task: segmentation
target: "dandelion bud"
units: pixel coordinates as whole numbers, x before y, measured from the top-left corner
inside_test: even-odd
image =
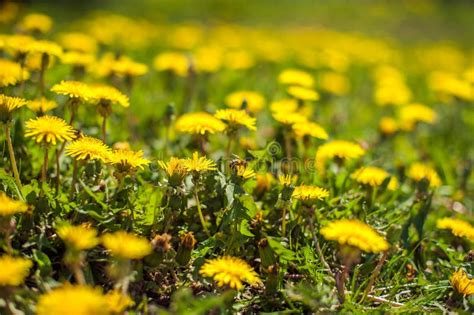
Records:
[[[183,234],[180,238],[180,242],[176,257],[176,261],[181,265],[184,266],[188,264],[190,260],[192,251],[193,250],[196,243],[196,240],[192,232],[190,232]]]
[[[270,267],[271,266],[276,263],[276,261],[274,253],[270,246],[269,247],[268,241],[265,237],[258,242],[258,249],[261,262],[262,266],[266,268]]]
[[[152,241],[151,242],[152,246],[155,251],[163,253],[167,253],[171,248],[170,241],[172,237],[168,234],[165,233],[161,235],[156,235]]]

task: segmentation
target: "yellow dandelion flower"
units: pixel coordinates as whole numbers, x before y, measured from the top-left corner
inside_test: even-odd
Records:
[[[296,175],[287,174],[285,175],[279,175],[278,180],[279,178],[279,183],[284,186],[289,186],[297,182],[298,176]]]
[[[217,132],[221,132],[225,130],[226,126],[222,121],[207,113],[203,112],[197,112],[193,113],[188,113],[183,115],[178,118],[175,124],[175,128],[178,132],[185,133],[203,135],[207,133],[213,134]]]
[[[275,180],[272,174],[270,173],[266,173],[264,174],[257,174],[256,177],[256,183],[255,192],[258,194],[264,193],[270,189],[271,185],[274,181]]]
[[[178,52],[163,52],[155,57],[154,62],[154,66],[155,70],[160,71],[170,71],[179,76],[185,77],[188,75],[190,66],[190,59],[185,54]]]
[[[57,44],[53,42],[45,40],[35,40],[29,44],[27,48],[29,53],[33,53],[44,54],[51,56],[57,57],[61,57],[63,52],[62,47]]]
[[[75,285],[68,284],[48,292],[40,296],[36,309],[37,315],[63,315],[65,312],[65,308],[67,308],[67,313],[77,315],[105,315],[109,314],[107,301],[100,289],[84,285]]]
[[[474,294],[474,280],[469,278],[464,270],[460,269],[455,272],[454,272],[450,278],[450,282],[452,286],[456,289],[456,291],[466,297],[471,295]]]
[[[183,165],[188,172],[204,172],[213,170],[217,170],[217,167],[214,161],[210,160],[203,156],[201,157],[200,158],[198,152],[194,152],[192,156],[192,158],[188,158],[183,160]]]
[[[111,314],[123,314],[125,310],[129,307],[134,305],[134,303],[130,296],[122,293],[121,292],[116,290],[113,290],[108,292],[105,296],[106,302],[107,300],[108,310],[109,310]]]
[[[359,145],[348,141],[340,140],[335,140],[324,144],[319,147],[316,153],[316,166],[319,172],[324,173],[326,160],[327,161],[334,158],[338,158],[344,160],[353,159],[358,158],[365,154],[365,150]]]
[[[26,129],[25,136],[34,138],[36,143],[42,143],[56,145],[57,142],[72,141],[75,137],[75,131],[73,127],[68,124],[62,119],[58,117],[45,115],[34,119],[30,119],[30,120],[26,122]]]
[[[5,42],[5,46],[7,50],[24,56],[25,55],[30,52],[30,44],[36,40],[33,37],[24,35],[12,35],[7,38]]]
[[[221,69],[223,62],[223,54],[222,50],[218,47],[209,47],[205,46],[197,49],[197,51],[193,54],[194,60],[195,58],[196,70],[199,72],[210,73],[214,73]]]
[[[141,76],[148,72],[148,67],[144,64],[136,62],[130,58],[126,56],[121,56],[117,58],[113,53],[106,53],[97,63],[94,68],[97,74],[102,77],[107,77],[113,74],[120,76],[126,76],[130,77]]]
[[[442,229],[446,229],[450,230],[452,234],[458,237],[464,237],[470,240],[470,241],[474,241],[474,227],[469,223],[463,220],[459,219],[446,217],[447,218],[438,219],[436,224],[437,228]]]
[[[239,290],[243,287],[243,281],[251,285],[257,285],[261,283],[261,281],[258,275],[251,266],[247,264],[244,260],[234,257],[224,256],[219,258],[209,260],[200,268],[200,274],[206,277],[210,277],[214,279],[219,287],[228,286],[231,288]]]
[[[10,121],[12,118],[12,113],[17,109],[27,104],[27,100],[26,100],[22,98],[6,96],[7,95],[0,94],[0,121],[5,123],[6,122]]]
[[[288,94],[293,97],[299,100],[308,101],[315,101],[319,100],[320,97],[317,91],[307,88],[300,86],[289,86],[287,90]]]
[[[33,265],[31,261],[23,258],[18,258],[7,255],[2,255],[4,256],[0,256],[0,264],[2,271],[0,274],[0,287],[9,286],[17,286],[21,285],[26,277],[29,273],[29,270]]]
[[[244,126],[250,130],[256,130],[256,119],[250,116],[245,110],[229,109],[224,109],[216,111],[215,117],[224,121],[227,123],[227,127],[230,128],[234,127],[238,125]]]
[[[285,125],[290,125],[290,126],[297,123],[302,123],[307,122],[307,117],[303,114],[299,112],[273,112],[272,117],[277,121]]]
[[[18,26],[22,31],[29,32],[36,32],[44,34],[49,32],[51,30],[53,23],[52,19],[47,15],[35,13],[32,13],[25,16],[20,22]]]
[[[0,217],[10,216],[15,214],[18,213],[22,213],[28,211],[28,205],[22,201],[16,200],[14,200],[8,197],[4,192],[0,192]]]
[[[65,95],[73,99],[79,99],[85,101],[89,100],[91,97],[91,90],[90,86],[82,82],[74,81],[62,81],[59,83],[54,85],[51,89],[51,91],[57,94]]]
[[[379,125],[379,129],[382,134],[387,135],[391,135],[395,133],[399,130],[399,125],[396,120],[391,117],[389,117],[385,116],[380,119]]]
[[[111,151],[109,147],[100,140],[92,137],[84,136],[70,143],[66,149],[66,154],[72,157],[77,160],[99,160],[105,162],[109,160]]]
[[[264,107],[265,103],[265,99],[260,93],[252,91],[238,91],[230,94],[226,96],[225,101],[226,105],[232,108],[241,109],[244,102],[245,101],[247,105],[248,110],[253,113],[261,111]]]
[[[187,170],[184,165],[184,160],[172,156],[168,162],[161,161],[157,161],[160,166],[167,174],[170,178],[177,175],[181,177],[185,176],[187,172]]]
[[[92,37],[86,34],[82,33],[63,33],[58,36],[58,40],[62,47],[70,51],[82,52],[86,54],[93,53],[97,51],[97,41]]]
[[[64,224],[57,229],[57,233],[60,238],[71,248],[75,250],[80,251],[90,249],[98,245],[99,243],[99,239],[97,236],[97,230],[84,225],[75,226],[67,224]]]
[[[346,76],[336,72],[326,72],[321,74],[320,81],[320,88],[324,91],[336,95],[340,96],[345,95],[349,92],[349,85],[350,87],[349,81]]]
[[[307,72],[301,70],[295,69],[285,69],[279,74],[278,78],[278,82],[282,84],[291,85],[296,85],[304,87],[311,88],[314,84],[314,78]]]
[[[114,87],[106,85],[94,85],[90,87],[90,100],[99,104],[103,103],[110,104],[118,104],[124,107],[129,107],[129,97],[124,94]]]
[[[10,61],[11,60],[0,59],[0,87],[6,87],[4,86],[14,85],[24,80],[29,79],[30,75],[27,70],[22,70],[20,64]]]
[[[114,150],[110,156],[110,163],[117,166],[120,169],[126,170],[131,169],[138,169],[136,168],[142,169],[151,162],[147,159],[143,158],[143,151],[120,150]]]
[[[224,59],[225,65],[230,69],[237,70],[241,70],[248,69],[254,66],[256,62],[254,55],[248,51],[241,49],[236,50],[232,50],[225,53]]]
[[[296,122],[296,123],[292,125],[292,129],[295,135],[300,138],[307,136],[311,137],[325,140],[329,137],[326,131],[320,125],[313,122],[305,121],[301,121],[303,122]]]
[[[72,52],[67,52],[62,55],[61,58],[61,62],[64,64],[71,65],[79,67],[86,67],[91,65],[94,64],[95,60],[96,60],[95,55],[92,54],[75,51],[70,51]]]
[[[256,176],[256,174],[254,170],[246,166],[242,165],[239,165],[235,166],[235,172],[238,177],[240,177],[245,180],[250,179]]]
[[[412,164],[408,170],[407,175],[410,178],[417,182],[423,180],[421,179],[426,179],[430,182],[430,187],[439,187],[441,184],[441,180],[436,172],[433,168],[428,165],[421,163],[417,162]]]
[[[399,109],[399,115],[400,125],[403,129],[408,131],[413,130],[414,126],[419,122],[424,122],[430,124],[434,124],[437,119],[437,115],[434,110],[422,104],[416,103],[404,106]]]
[[[341,245],[349,245],[360,249],[366,252],[376,253],[387,250],[389,246],[388,242],[373,229],[373,228],[366,224],[357,220],[352,220],[344,219],[331,222],[327,225],[321,228],[321,233],[325,239],[329,240],[336,241]]]
[[[293,192],[292,197],[299,200],[313,201],[314,200],[322,200],[329,196],[329,193],[326,189],[315,186],[300,185],[300,186],[295,187],[295,188]]]
[[[49,100],[43,97],[42,98],[28,101],[26,105],[27,105],[28,108],[37,113],[44,113],[53,109],[57,108],[58,105],[57,105],[56,101],[52,100]]]
[[[152,247],[149,241],[141,237],[128,233],[124,231],[118,231],[114,233],[108,233],[102,236],[102,242],[106,249],[110,251],[111,255],[118,258],[127,259],[140,259],[148,255],[152,252]]]
[[[297,110],[299,106],[298,103],[299,102],[295,99],[291,98],[287,98],[283,99],[277,100],[271,103],[270,108],[272,112],[285,112],[285,113],[298,111]]]
[[[398,183],[395,177],[391,177],[389,173],[382,169],[377,167],[369,166],[367,167],[361,167],[351,174],[351,178],[355,179],[358,183],[369,186],[376,187],[380,186],[390,176],[390,180],[387,187],[391,190],[396,190]]]

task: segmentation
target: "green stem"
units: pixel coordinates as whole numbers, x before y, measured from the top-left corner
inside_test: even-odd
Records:
[[[44,149],[44,158],[42,167],[41,178],[41,182],[44,183],[46,179],[48,166],[49,155],[49,151],[47,146],[45,146]]]
[[[281,226],[282,236],[285,236],[286,232],[286,221],[287,207],[286,201],[284,207],[283,205],[282,214],[282,224]]]
[[[59,192],[60,182],[60,161],[59,159],[61,152],[60,150],[56,149],[56,184],[56,194],[60,193]]]
[[[78,171],[78,162],[75,158],[73,164],[73,169],[72,180],[71,184],[69,197],[70,199],[73,197],[75,190],[75,186],[77,181]]]
[[[106,124],[107,116],[105,115],[103,116],[102,127],[102,139],[105,144],[106,142]]]
[[[365,290],[362,298],[360,302],[361,304],[370,292],[377,278],[388,255],[388,251],[384,251],[381,258],[380,258],[375,269],[372,273],[367,286]]]
[[[8,147],[11,164],[14,177],[15,180],[21,195],[22,184],[21,183],[17,166],[16,160],[15,158],[13,146],[11,138],[10,129],[10,125],[5,123],[5,127],[6,139]]]
[[[194,191],[194,196],[196,203],[199,216],[200,220],[204,230],[208,237],[210,237],[210,234],[208,230],[206,225],[207,225],[201,209],[201,206],[198,195],[197,190]]]

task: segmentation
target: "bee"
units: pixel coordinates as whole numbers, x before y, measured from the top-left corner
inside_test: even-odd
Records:
[[[233,161],[232,159],[229,165],[232,170],[236,170],[240,168],[247,168],[248,162],[235,155]]]

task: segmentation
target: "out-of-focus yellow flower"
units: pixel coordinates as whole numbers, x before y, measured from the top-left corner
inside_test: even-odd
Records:
[[[325,140],[329,137],[326,131],[320,125],[313,122],[305,121],[300,121],[302,122],[297,122],[292,125],[292,129],[295,135],[300,138],[307,136],[311,137]]]
[[[109,314],[107,301],[100,289],[84,285],[75,285],[68,284],[48,292],[45,294],[40,296],[36,309],[37,315],[63,315],[66,309],[69,314],[88,315],[105,315]]]
[[[193,56],[194,58],[196,70],[199,72],[210,73],[214,73],[221,69],[223,62],[223,53],[221,49],[217,46],[205,46],[197,49]]]
[[[418,122],[423,122],[427,123],[432,124],[437,120],[437,116],[436,112],[432,109],[422,104],[417,103],[413,103],[405,106],[402,106],[399,110],[399,116],[400,124],[401,128],[408,131],[413,129]]]
[[[30,120],[26,122],[26,129],[25,136],[34,138],[36,143],[43,143],[49,145],[56,145],[57,141],[61,142],[74,140],[75,136],[75,131],[73,127],[68,124],[62,119],[58,117],[46,115],[39,117]]]
[[[95,55],[89,53],[85,53],[76,51],[65,52],[61,57],[61,62],[64,64],[82,67],[87,67],[95,63]]]
[[[282,99],[274,101],[271,103],[270,108],[272,112],[282,112],[286,113],[293,112],[297,111],[298,107],[298,101],[292,98],[287,98],[289,99]]]
[[[14,53],[15,54],[25,55],[30,52],[30,44],[36,40],[33,37],[24,35],[11,35],[6,38],[5,43],[5,48],[9,51]]]
[[[58,36],[58,40],[62,47],[67,50],[72,51],[78,52],[86,54],[94,54],[97,50],[97,41],[92,37],[86,34],[82,33],[63,33]]]
[[[122,171],[126,171],[138,169],[142,169],[151,162],[143,156],[143,151],[121,150],[114,150],[111,154],[109,158],[109,163],[115,165],[118,169]]]
[[[131,77],[142,76],[148,72],[148,66],[144,64],[137,62],[126,56],[121,56],[118,58],[111,53],[107,53],[102,57],[96,65],[95,71],[99,76],[103,77],[107,77],[113,74],[120,76]]]
[[[473,294],[474,294],[474,280],[469,278],[468,278],[467,274],[464,270],[460,269],[455,272],[454,272],[450,278],[450,282],[452,286],[456,289],[456,291],[464,296],[469,296]]]
[[[117,290],[113,290],[108,292],[105,296],[106,302],[107,300],[108,310],[109,310],[111,314],[123,314],[124,311],[129,307],[134,305],[134,303],[132,299],[131,299],[129,295],[126,295]]]
[[[399,127],[397,122],[394,118],[386,116],[385,116],[380,119],[379,125],[379,129],[382,134],[387,135],[392,135],[398,131]]]
[[[285,125],[287,125],[291,126],[298,123],[303,123],[307,122],[307,117],[303,114],[299,112],[273,112],[272,117],[277,121]]]
[[[22,201],[14,200],[8,197],[4,192],[0,192],[0,217],[5,217],[13,215],[19,213],[23,213],[27,211],[28,211],[28,205]]]
[[[236,166],[235,167],[235,171],[237,176],[245,180],[253,178],[257,175],[256,174],[254,170],[247,166],[242,165],[238,165]]]
[[[290,186],[296,182],[298,178],[298,176],[296,175],[287,174],[285,175],[279,175],[278,180],[279,178],[279,183],[283,186]]]
[[[2,255],[4,256],[0,256],[0,264],[2,271],[0,274],[0,287],[11,286],[17,286],[21,285],[28,274],[30,269],[33,265],[31,261],[23,258],[18,258],[7,255]]]
[[[469,239],[470,241],[474,241],[474,227],[469,223],[463,220],[454,218],[444,217],[446,218],[438,219],[436,224],[437,228],[442,229],[447,229],[451,231],[453,235],[459,237],[463,237]]]
[[[464,80],[460,78],[455,74],[449,72],[439,71],[435,71],[430,73],[428,77],[428,85],[432,91],[438,94],[439,98],[444,101],[449,98],[454,97],[469,101],[474,101],[474,89],[471,82]]]
[[[124,231],[116,231],[118,232],[104,234],[102,237],[102,243],[105,247],[114,256],[118,258],[127,259],[140,259],[148,255],[152,252],[152,247],[149,241],[141,237],[128,233]]]
[[[175,128],[178,132],[185,133],[203,135],[207,133],[213,134],[217,132],[221,132],[225,130],[226,126],[222,121],[211,115],[205,112],[197,112],[193,113],[187,113],[183,115],[178,118],[175,124]]]
[[[257,174],[256,177],[256,182],[255,193],[260,194],[270,190],[271,185],[275,180],[275,179],[271,173],[266,173],[262,174]]]
[[[55,100],[49,100],[43,97],[42,98],[28,101],[27,106],[28,108],[37,113],[44,113],[53,109],[54,109],[58,106]]]
[[[374,75],[376,82],[376,86],[374,92],[374,97],[376,104],[383,106],[390,105],[402,105],[406,104],[411,100],[412,94],[409,88],[405,83],[404,78],[401,72],[395,68],[390,66],[380,66],[375,69]]]
[[[92,137],[84,136],[74,141],[67,146],[66,150],[66,154],[72,157],[77,160],[99,160],[105,162],[109,161],[111,151],[109,147],[100,140]]]
[[[32,32],[32,33],[36,32],[44,34],[49,32],[51,30],[53,23],[52,19],[47,15],[35,13],[32,13],[27,15],[19,22],[18,26],[21,31],[26,32]]]
[[[365,150],[359,145],[348,141],[340,140],[335,140],[324,144],[319,147],[316,153],[316,167],[319,172],[324,173],[325,169],[325,165],[326,161],[334,158],[338,158],[342,160],[355,159],[360,157],[365,154]]]
[[[202,26],[198,24],[190,24],[181,24],[170,28],[168,33],[166,39],[170,46],[175,48],[189,50],[196,46],[202,39],[204,35],[204,31]]]
[[[118,104],[124,107],[129,107],[130,104],[128,96],[127,96],[114,87],[113,86],[105,85],[99,84],[101,85],[96,85],[90,86],[90,96],[89,100],[98,104]]]
[[[425,164],[417,162],[416,162],[412,164],[411,165],[409,169],[408,168],[407,176],[417,182],[426,179],[429,181],[430,187],[431,187],[435,188],[440,186],[441,184],[441,180],[435,170],[431,167]]]
[[[62,47],[53,42],[45,40],[36,40],[28,44],[27,48],[29,52],[30,53],[35,54],[42,54],[54,57],[61,57],[63,53]]]
[[[239,290],[243,287],[243,281],[251,285],[257,285],[261,283],[261,281],[257,274],[250,265],[249,265],[244,261],[236,257],[224,256],[219,258],[208,260],[200,269],[200,274],[206,277],[210,277],[214,279],[219,287],[228,286],[231,288]]]
[[[314,83],[314,78],[308,72],[296,69],[285,69],[279,74],[278,78],[278,82],[282,84],[291,85],[295,85],[309,88],[313,87]]]
[[[394,191],[398,187],[398,183],[395,177],[391,177],[389,173],[382,169],[377,167],[370,166],[366,167],[361,167],[351,174],[351,177],[359,183],[365,185],[376,187],[380,186],[390,176],[390,180],[388,184],[387,188]]]
[[[79,251],[90,249],[98,245],[100,241],[97,235],[97,230],[88,226],[84,225],[75,226],[66,224],[60,226],[57,230],[58,235],[67,245],[69,247],[74,250]]]
[[[346,76],[336,72],[325,72],[321,74],[319,83],[321,90],[332,94],[340,96],[345,95],[349,92],[350,85],[349,81]]]
[[[5,24],[11,22],[17,15],[19,11],[19,4],[14,2],[4,2],[1,7],[0,10],[0,23],[4,23]]]
[[[287,90],[288,94],[295,98],[299,100],[306,101],[315,101],[319,100],[320,97],[317,91],[307,88],[299,86],[289,86]]]
[[[4,59],[0,59],[0,87],[6,87],[4,86],[14,85],[22,81],[29,79],[30,75],[28,71],[24,69],[22,71],[20,64]]]
[[[244,102],[244,100],[246,104],[249,111],[255,113],[261,111],[264,107],[265,103],[265,99],[260,93],[252,91],[237,91],[230,94],[226,96],[225,101],[226,105],[232,108],[241,109]]]
[[[227,52],[224,57],[224,62],[227,68],[235,70],[245,70],[251,68],[255,65],[256,61],[254,56],[250,52],[246,50],[241,49],[239,50],[232,50]]]
[[[199,173],[213,170],[217,170],[217,168],[215,162],[203,156],[199,156],[198,152],[194,152],[192,156],[192,158],[188,158],[183,160],[183,165],[188,172],[197,172]]]
[[[185,77],[189,74],[189,70],[191,62],[189,57],[182,53],[178,52],[163,52],[156,56],[154,60],[154,66],[155,70],[160,71],[170,71],[179,76]]]
[[[388,242],[373,229],[373,228],[366,224],[357,220],[352,220],[344,219],[331,222],[327,225],[321,228],[321,234],[326,239],[336,241],[341,245],[349,245],[360,249],[365,252],[378,253],[387,250],[389,246]]]
[[[85,83],[76,81],[62,81],[59,83],[54,85],[50,90],[57,94],[65,95],[73,99],[78,99],[84,101],[88,101],[91,97],[91,87]]]
[[[250,116],[245,110],[229,109],[225,109],[216,111],[215,117],[222,120],[227,123],[227,129],[234,129],[238,126],[244,126],[250,130],[256,130],[256,119]]]
[[[327,197],[329,196],[329,192],[325,189],[317,186],[299,185],[301,186],[296,186],[292,194],[292,198],[300,200],[309,201],[322,200]]]
[[[27,104],[26,100],[22,98],[6,96],[7,95],[0,94],[0,121],[5,123],[6,122],[11,121],[12,117],[12,113],[19,108]]]

